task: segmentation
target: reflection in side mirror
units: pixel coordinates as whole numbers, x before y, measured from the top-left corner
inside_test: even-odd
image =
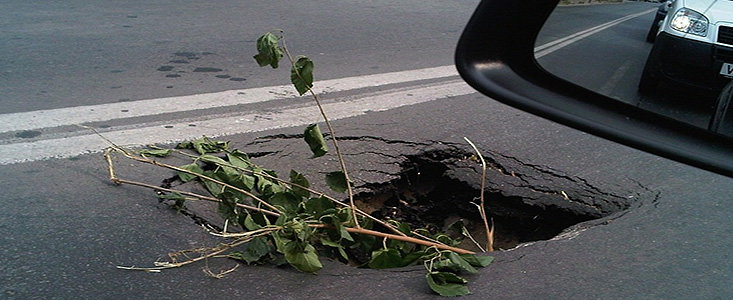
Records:
[[[710,123],[708,130],[728,136],[733,136],[733,105],[730,104],[733,102],[733,81],[731,81],[722,91],[717,101],[716,109]]]
[[[563,46],[553,48],[552,52],[536,52],[536,58],[541,67],[559,77],[586,88],[634,106],[699,127],[733,137],[733,113],[729,111],[731,107],[723,94],[725,85],[731,82],[733,75],[733,1],[669,1],[661,3],[619,1],[607,0],[598,4],[577,6],[558,6],[551,15],[537,38],[538,48],[551,43]]]

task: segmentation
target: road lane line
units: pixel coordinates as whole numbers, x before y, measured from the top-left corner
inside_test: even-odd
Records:
[[[104,136],[118,144],[135,146],[156,143],[170,143],[197,138],[203,135],[213,137],[304,125],[320,121],[320,115],[316,106],[292,108],[270,113],[263,118],[263,113],[254,113],[224,118],[216,118],[195,122],[196,127],[189,127],[190,122],[171,124],[172,128],[167,128],[163,126],[145,127],[135,129],[104,132]],[[370,95],[350,101],[325,104],[324,109],[331,120],[335,120],[362,115],[371,112],[383,111],[440,99],[448,99],[452,97],[472,94],[476,91],[459,79],[445,83],[422,85],[407,89],[375,95]],[[0,145],[0,165],[3,165],[54,158],[72,157],[87,153],[96,153],[109,146],[104,140],[94,134],[88,134],[79,136],[35,141],[34,142]]]
[[[631,19],[656,11],[656,8],[623,17],[617,19],[567,36],[542,45],[535,48],[535,58],[538,59],[546,55],[556,51],[589,36]]]
[[[171,97],[125,102],[14,113],[0,115],[0,133],[7,132],[38,129],[126,118],[140,117],[168,113],[181,112],[254,103],[296,97],[291,85],[273,86],[175,97]],[[328,80],[317,82],[314,90],[318,93],[323,93],[345,91],[368,87],[376,87],[384,85],[455,76],[459,75],[453,65],[437,67]],[[535,48],[536,58],[549,54],[584,38],[627,20],[652,12],[654,8],[646,11],[630,15],[596,26],[548,43]]]
[[[126,118],[148,116],[166,113],[181,112],[261,102],[296,97],[295,91],[291,85],[282,85],[278,86],[263,87],[193,95],[94,105],[25,112],[5,114],[0,115],[0,133],[5,132],[38,129]],[[458,76],[455,66],[450,65],[437,67],[336,79],[319,81],[315,83],[314,89],[315,93],[324,93],[345,91],[363,88],[430,79]]]
[[[0,115],[0,133],[23,130],[40,129],[91,122],[136,117],[152,116],[165,113],[190,111],[291,98],[296,97],[291,85],[282,85],[185,96],[164,98],[16,113]],[[206,120],[181,122],[164,127],[159,125],[135,124],[137,128],[105,132],[105,136],[121,144],[136,146],[154,143],[175,142],[199,137],[205,135],[214,137],[302,125],[320,121],[315,107],[299,108],[286,108],[282,111],[273,113],[263,119],[263,113],[250,113],[237,116],[211,115]],[[387,90],[373,95],[357,95],[355,99],[325,105],[329,117],[335,120],[364,114],[370,111],[381,111],[430,101],[475,93],[473,89],[459,80]],[[108,145],[97,136],[90,134],[70,137],[56,138],[0,145],[0,165],[39,160],[57,157],[70,157],[92,152],[99,152]],[[424,80],[446,78],[458,75],[453,65],[320,81],[313,90],[322,93],[337,92]],[[563,48],[581,39],[627,20],[652,12],[648,10],[590,28],[535,48],[538,58]]]

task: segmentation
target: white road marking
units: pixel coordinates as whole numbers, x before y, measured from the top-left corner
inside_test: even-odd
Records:
[[[5,114],[0,115],[0,133],[5,132],[38,129],[126,118],[156,115],[166,113],[181,112],[261,102],[296,97],[295,91],[291,85],[265,87],[183,96],[85,106]],[[314,84],[314,91],[318,93],[338,92],[368,87],[376,87],[389,84],[394,84],[429,79],[434,79],[459,75],[453,65],[438,67],[345,78],[321,81]]]
[[[303,125],[321,121],[317,107],[312,107],[286,109],[279,112],[272,113],[265,118],[260,114],[252,114],[194,122],[195,127],[189,127],[190,122],[171,124],[173,128],[166,128],[162,126],[146,127],[128,130],[113,131],[104,133],[105,137],[120,144],[129,145],[142,145],[156,143],[173,142],[196,138],[205,135],[212,137]],[[456,80],[445,83],[424,85],[387,93],[359,98],[350,101],[325,104],[324,109],[331,120],[336,120],[365,114],[369,112],[377,112],[430,101],[475,93],[473,89],[461,80]],[[0,165],[60,157],[70,157],[89,152],[96,152],[109,146],[104,140],[93,134],[23,143],[0,145]]]
[[[0,133],[48,128],[85,123],[207,109],[291,98],[296,97],[291,85],[282,85],[194,95],[45,110],[5,114],[0,115]],[[438,67],[319,81],[314,89],[318,93],[345,91],[425,80],[445,78],[445,82],[428,84],[413,84],[407,88],[391,89],[375,95],[361,95],[347,101],[324,104],[324,109],[329,117],[334,120],[366,114],[371,111],[382,111],[435,100],[471,94],[477,92],[461,81],[448,79],[458,75],[453,65]],[[271,113],[264,119],[262,113],[250,113],[239,116],[210,116],[205,120],[170,124],[166,127],[141,124],[137,128],[105,132],[104,136],[119,144],[134,146],[156,143],[175,142],[199,137],[203,135],[213,137],[303,125],[321,121],[316,107],[285,107],[282,111]],[[51,158],[73,157],[81,154],[100,151],[109,145],[94,133],[71,137],[46,139],[0,145],[0,165],[40,160]],[[537,58],[553,52],[609,27],[653,11],[649,10],[612,21],[562,38],[535,48]]]
[[[542,45],[535,48],[535,58],[537,59],[567,46],[589,36],[631,19],[656,11],[656,8],[619,18],[615,20],[593,27]]]

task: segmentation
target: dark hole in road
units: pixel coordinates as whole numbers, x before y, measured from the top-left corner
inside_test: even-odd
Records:
[[[412,157],[402,165],[403,169],[401,177],[385,184],[369,187],[372,191],[356,195],[357,206],[376,217],[386,219],[393,219],[411,224],[411,228],[426,228],[444,231],[448,225],[462,219],[467,229],[480,245],[485,245],[486,240],[484,227],[478,211],[479,190],[466,183],[447,176],[446,172],[449,168],[445,163],[441,153],[429,153]],[[526,242],[551,239],[572,225],[598,217],[569,211],[528,205],[519,197],[507,197],[498,192],[486,192],[485,197],[487,211],[495,226],[495,249],[509,249]],[[461,248],[476,249],[468,238],[464,238]],[[491,187],[491,183],[487,178],[487,187]]]

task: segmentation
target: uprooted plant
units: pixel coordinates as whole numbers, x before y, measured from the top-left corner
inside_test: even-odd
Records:
[[[354,204],[352,187],[336,136],[317,95],[313,90],[313,62],[305,56],[292,57],[287,48],[281,31],[269,32],[258,39],[256,61],[262,66],[278,67],[281,59],[286,56],[291,64],[291,81],[300,95],[311,93],[328,128],[341,170],[325,174],[325,183],[335,192],[348,193],[348,203],[313,189],[304,175],[291,169],[288,179],[282,179],[274,172],[253,163],[245,152],[230,147],[229,143],[204,137],[180,144],[171,149],[153,147],[139,151],[132,151],[113,144],[105,153],[111,181],[117,184],[137,185],[155,190],[161,200],[171,202],[177,209],[182,209],[187,201],[208,201],[217,203],[217,211],[224,221],[223,229],[217,230],[209,229],[211,233],[227,240],[214,247],[194,249],[170,253],[168,262],[156,262],[154,268],[120,267],[118,268],[156,272],[165,269],[178,267],[215,257],[226,257],[250,264],[272,263],[277,265],[288,264],[303,272],[314,273],[322,268],[319,255],[356,266],[380,269],[423,264],[428,272],[426,278],[431,289],[443,296],[468,295],[467,280],[459,275],[463,272],[476,273],[476,268],[487,266],[493,259],[488,256],[477,256],[471,251],[456,247],[460,241],[447,235],[422,229],[411,229],[408,224],[393,220],[380,220],[358,209]],[[179,187],[160,186],[119,178],[114,165],[114,153],[140,163],[169,169],[175,172]],[[316,123],[305,128],[304,137],[315,159],[329,152],[324,137]],[[488,225],[482,195],[479,211],[485,223],[489,243],[485,249],[490,249],[493,232]],[[170,156],[191,160],[183,165],[167,164],[156,158]],[[202,185],[209,195],[204,195],[183,188],[184,183]],[[467,139],[479,156],[476,147]]]

